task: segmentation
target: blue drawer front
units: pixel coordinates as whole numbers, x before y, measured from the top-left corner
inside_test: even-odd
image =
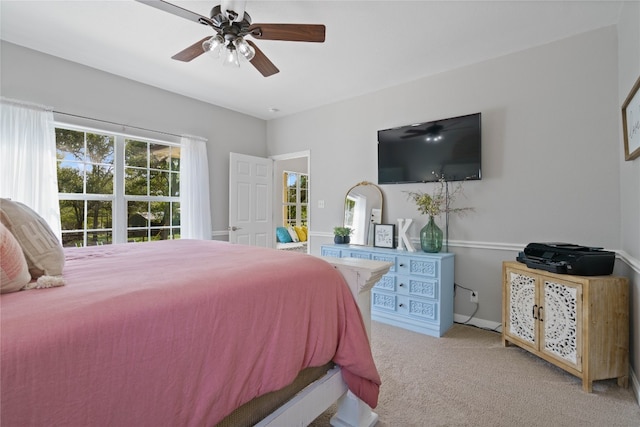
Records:
[[[392,311],[396,311],[397,302],[397,298],[395,295],[381,292],[372,291],[372,306],[381,309]]]
[[[437,303],[427,301],[410,299],[408,305],[408,311],[410,316],[415,316],[420,318],[424,320],[433,321],[438,319],[437,307]]]
[[[368,253],[357,251],[351,251],[345,250],[347,251],[343,251],[343,253],[342,257],[349,257],[363,259],[371,259],[371,255]]]
[[[413,318],[421,321],[434,322],[438,320],[438,304],[435,302],[398,296],[390,293],[372,291],[372,308],[395,313],[409,318]]]
[[[341,251],[338,249],[334,249],[330,248],[322,247],[321,251],[321,255],[330,257],[339,258],[341,257]]]
[[[419,296],[432,299],[437,299],[438,297],[437,290],[438,292],[438,281],[434,280],[422,280],[410,279],[409,282],[409,288],[408,290],[410,295]]]
[[[394,292],[396,291],[396,277],[388,274],[382,277],[374,286],[374,288],[382,289]]]
[[[409,269],[408,273],[412,275],[419,275],[431,277],[436,278],[439,276],[439,267],[438,269],[439,262],[436,260],[430,260],[410,259],[408,269]]]
[[[398,293],[405,295],[409,295],[433,299],[437,299],[438,295],[439,281],[435,279],[433,280],[417,278],[414,276],[399,276],[394,279],[397,281],[397,289],[394,287],[393,289],[386,287],[384,288],[391,291],[396,289]]]
[[[373,255],[372,253],[372,259],[374,260],[388,262],[393,264],[390,268],[389,272],[395,272],[396,270],[396,257],[392,256],[374,253]]]

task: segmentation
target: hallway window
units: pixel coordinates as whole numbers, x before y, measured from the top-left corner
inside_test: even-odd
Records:
[[[292,226],[300,226],[307,225],[308,201],[308,174],[288,171],[283,171],[283,224],[285,227]]]

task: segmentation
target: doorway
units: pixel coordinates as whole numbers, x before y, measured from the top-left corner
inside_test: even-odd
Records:
[[[294,176],[297,174],[305,176],[306,184],[304,189],[306,201],[305,223],[309,232],[311,229],[311,219],[310,210],[311,206],[310,189],[311,176],[310,171],[310,151],[299,152],[270,156],[273,161],[273,178],[274,183],[273,188],[273,222],[275,226],[280,226],[285,224],[285,216],[286,214],[283,195],[285,190],[286,181],[284,180],[285,172]],[[307,253],[310,253],[309,246],[307,243]],[[299,216],[300,212],[297,210]]]

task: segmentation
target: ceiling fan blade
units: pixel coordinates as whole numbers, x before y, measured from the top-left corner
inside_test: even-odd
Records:
[[[269,40],[295,41],[308,42],[325,42],[325,26],[313,24],[252,24],[249,29],[249,33],[254,37],[258,39]]]
[[[204,53],[203,47],[202,46],[203,42],[211,38],[209,35],[201,40],[172,56],[172,59],[179,60],[179,61],[188,62],[194,59]]]
[[[279,70],[253,42],[249,40],[246,41],[252,46],[255,51],[255,54],[253,58],[250,62],[264,77],[268,77],[279,72]]]
[[[154,7],[158,9],[204,25],[208,25],[213,26],[214,24],[210,18],[201,15],[183,8],[162,0],[135,0],[141,3]]]

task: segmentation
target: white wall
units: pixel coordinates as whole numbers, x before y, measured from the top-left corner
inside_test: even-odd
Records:
[[[8,43],[1,42],[2,51],[0,93],[5,97],[46,105],[57,111],[179,135],[190,134],[207,138],[210,175],[212,226],[225,241],[228,222],[228,195],[229,151],[266,157],[266,122],[262,120],[165,91]],[[63,115],[55,114],[57,120],[71,121],[98,128],[110,127],[104,123],[75,119]],[[164,135],[150,133],[145,136],[163,139]],[[125,127],[124,132],[140,132]]]
[[[640,371],[640,309],[640,250],[640,158],[633,161],[626,161],[620,156],[621,220],[620,226],[622,237],[621,248],[628,261],[621,273],[629,276],[631,280],[630,302],[631,306],[631,363],[634,368],[636,375],[632,377],[637,398],[640,402],[640,385],[637,379],[637,375]],[[640,20],[640,2],[625,2],[622,9],[618,29],[618,105],[621,106],[628,95],[631,88],[640,76],[640,28],[638,24]],[[618,145],[623,146],[622,131],[618,140]]]

